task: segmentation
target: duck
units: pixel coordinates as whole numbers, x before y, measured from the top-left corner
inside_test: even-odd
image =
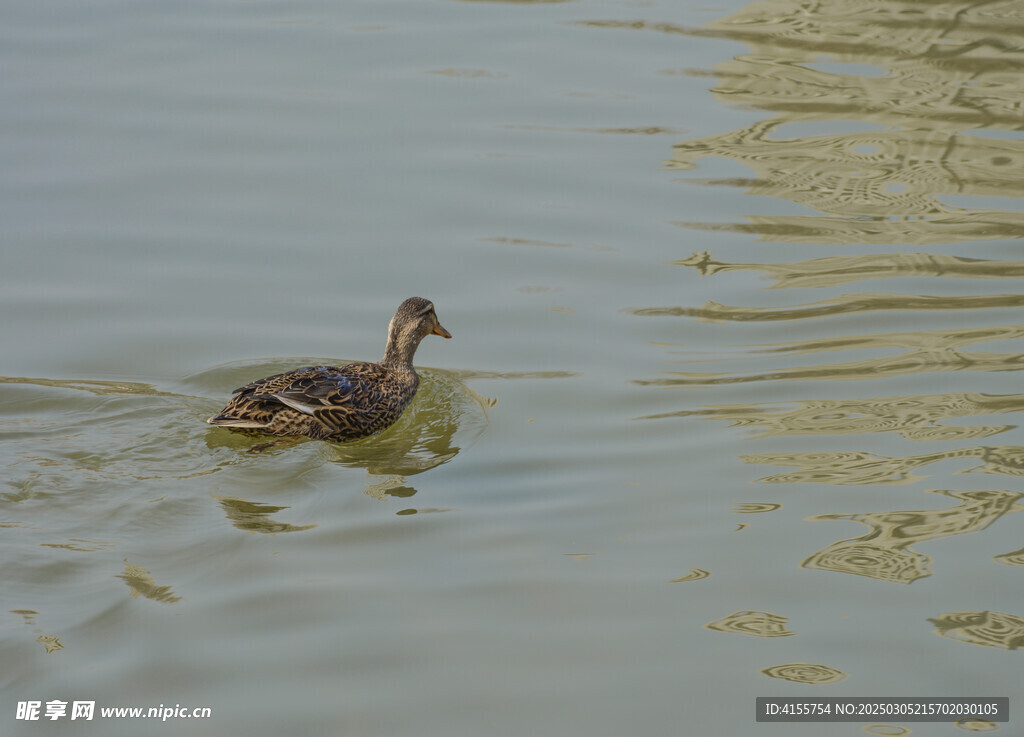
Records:
[[[351,441],[377,434],[396,422],[415,396],[420,381],[412,362],[420,342],[429,334],[449,339],[453,336],[439,322],[432,302],[419,296],[403,300],[390,322],[384,357],[378,362],[356,362],[340,366],[308,366],[259,379],[237,389],[223,410],[206,421],[211,425],[237,430],[277,436],[307,437],[320,440]]]

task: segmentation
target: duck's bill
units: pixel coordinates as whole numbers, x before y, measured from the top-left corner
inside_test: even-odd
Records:
[[[453,338],[452,337],[451,333],[444,328],[443,328],[438,322],[432,332],[432,334],[440,336],[447,339]]]

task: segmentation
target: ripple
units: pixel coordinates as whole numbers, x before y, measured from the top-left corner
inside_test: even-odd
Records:
[[[748,514],[757,513],[763,513],[775,511],[782,508],[782,505],[777,503],[738,503],[734,504],[734,513]]]
[[[42,644],[47,654],[51,654],[64,649],[64,645],[60,641],[58,635],[39,635],[36,641]]]
[[[368,474],[364,489],[365,494],[381,500],[415,494],[415,489],[408,485],[406,478],[430,470],[450,461],[476,441],[487,428],[487,411],[496,405],[497,400],[482,396],[465,385],[463,378],[539,378],[526,373],[521,376],[491,375],[478,372],[418,368],[422,381],[415,398],[396,423],[377,435],[349,442],[299,440],[295,442],[268,441],[266,436],[233,432],[222,428],[205,429],[204,442],[210,451],[229,451],[230,455],[220,459],[221,466],[247,466],[258,461],[259,456],[278,455],[298,446],[306,446],[317,462],[365,470]],[[337,359],[308,358],[236,362],[222,365],[189,377],[185,384],[224,394],[258,375],[268,375],[301,365],[345,364]],[[305,468],[297,467],[295,473],[303,473]],[[275,472],[286,471],[279,466]]]
[[[824,483],[840,485],[888,484],[909,484],[927,477],[912,472],[930,464],[955,459],[972,458],[981,459],[983,463],[957,472],[966,473],[976,472],[1024,477],[1024,446],[980,446],[905,457],[887,457],[865,452],[832,452],[768,454],[750,454],[741,456],[746,463],[794,466],[799,467],[799,471],[772,475],[758,480],[767,483]]]
[[[734,427],[743,427],[755,430],[754,438],[832,434],[856,434],[894,432],[906,439],[918,441],[935,439],[936,434],[944,440],[986,437],[1012,429],[1016,425],[989,425],[975,426],[938,424],[947,419],[982,415],[1024,412],[1024,394],[994,395],[975,393],[948,393],[942,394],[890,396],[846,399],[815,399],[786,402],[781,408],[778,403],[738,404],[713,405],[699,409],[649,415],[637,419],[654,419],[695,417],[728,422]]]
[[[896,725],[884,724],[871,724],[863,727],[861,731],[874,735],[878,735],[882,737],[900,737],[911,733],[910,729]]]
[[[633,380],[636,385],[685,388],[772,381],[864,381],[939,372],[1004,372],[1024,370],[1024,353],[987,353],[947,350],[913,350],[897,356],[783,369],[749,374],[663,371],[659,373],[672,378]]]
[[[588,244],[583,245],[571,243],[554,242],[531,239],[498,236],[494,237],[481,238],[483,241],[507,245],[520,245],[561,248],[580,248],[585,250],[609,252],[617,250],[609,246]]]
[[[765,675],[775,678],[812,685],[826,685],[841,682],[847,678],[847,674],[837,669],[825,665],[802,663],[778,664],[759,671]]]
[[[779,263],[727,263],[714,260],[709,251],[696,252],[689,258],[671,262],[672,264],[694,268],[703,276],[711,276],[719,273],[751,271],[764,273],[777,279],[767,288],[818,288],[835,286],[860,280],[914,276],[981,279],[1024,279],[1024,261],[1003,261],[976,259],[929,253],[904,253],[825,257],[795,262]]]
[[[157,585],[150,572],[136,565],[126,563],[123,573],[115,576],[125,582],[129,588],[132,597],[142,597],[162,603],[175,603],[181,600],[181,597],[175,595],[170,586],[163,586]]]
[[[843,541],[833,544],[805,559],[801,565],[808,569],[862,576],[885,582],[908,584],[931,575],[930,564],[930,557],[914,551],[867,542]]]
[[[790,631],[786,625],[788,618],[778,614],[760,611],[736,611],[721,619],[705,624],[705,628],[715,631],[740,634],[766,638],[794,636],[798,633]]]
[[[1019,566],[1024,566],[1024,548],[1012,552],[999,555],[993,557],[993,560],[998,563],[1006,565]]]
[[[93,541],[77,538],[72,538],[66,543],[39,543],[44,547],[81,552],[95,552],[110,549],[114,547],[114,543],[105,541]]]
[[[36,624],[36,618],[38,615],[38,611],[26,609],[13,609],[8,611],[13,614],[19,615],[22,619],[24,624],[31,626]]]
[[[812,12],[798,2],[754,2],[700,29],[645,23],[602,23],[606,27],[731,38],[749,45],[750,52],[715,65],[715,95],[725,103],[771,112],[772,116],[744,128],[678,143],[666,167],[688,171],[703,157],[720,157],[744,164],[755,172],[746,185],[752,193],[788,200],[823,215],[747,215],[747,223],[683,222],[688,227],[759,234],[765,240],[816,244],[928,244],[1018,237],[1024,216],[1012,210],[951,207],[942,200],[947,192],[979,197],[1016,196],[1021,186],[1014,175],[1024,158],[1024,143],[963,133],[964,128],[1019,129],[1019,85],[1007,71],[1021,62],[1019,17],[1002,2],[984,8],[964,2],[906,3],[825,1],[815,4]],[[854,120],[877,128],[843,134],[785,136],[787,122]],[[872,73],[843,73],[853,64],[868,65]],[[824,48],[833,64],[819,68]],[[1007,21],[1002,29],[993,20],[1000,15]]]
[[[953,722],[954,726],[965,731],[984,732],[993,732],[1000,730],[1000,725],[992,721],[980,718],[963,718]]]
[[[274,506],[236,498],[224,497],[216,497],[226,516],[231,522],[233,526],[242,531],[266,534],[276,534],[309,530],[316,528],[315,524],[300,526],[274,521],[270,516],[289,508],[285,506]]]
[[[754,308],[725,305],[710,301],[697,308],[684,306],[633,308],[627,311],[634,315],[648,317],[694,317],[704,322],[714,323],[779,321],[812,319],[846,314],[879,311],[996,309],[1024,306],[1024,294],[948,296],[914,295],[890,293],[855,293],[842,295],[814,303],[785,308]]]
[[[1009,650],[1015,650],[1024,647],[1024,617],[1001,612],[984,610],[986,611],[962,611],[946,613],[928,621],[935,625],[934,633],[946,638],[969,644]]]
[[[487,426],[487,411],[496,405],[496,400],[484,397],[464,385],[462,377],[481,378],[480,374],[468,371],[462,372],[419,368],[421,383],[415,399],[395,424],[376,436],[346,443],[334,442],[319,443],[324,459],[359,467],[384,475],[418,473],[450,460],[461,449],[474,443]],[[344,364],[349,361],[320,358],[306,358],[232,362],[192,375],[185,380],[186,385],[201,387],[207,391],[223,394],[259,375],[268,375],[301,365]],[[258,441],[254,437],[215,428],[207,432],[207,444],[212,448],[223,447],[251,450]]]
[[[863,576],[886,582],[907,584],[930,575],[930,557],[913,550],[910,546],[950,536],[979,532],[1007,513],[1024,511],[1017,503],[1024,493],[1006,490],[953,491],[945,490],[929,490],[960,502],[957,506],[930,510],[905,510],[875,513],[847,514],[828,514],[809,517],[809,521],[853,521],[867,526],[870,530],[861,537],[840,540],[811,555],[801,563],[803,568]]]
[[[962,346],[986,342],[1020,340],[1024,335],[1024,325],[1012,324],[980,327],[923,331],[862,334],[807,339],[799,341],[747,346],[742,359],[747,362],[757,354],[774,354],[792,356],[840,351],[876,351],[897,348],[908,349],[903,354],[857,361],[785,368],[775,371],[748,374],[732,372],[693,372],[663,371],[667,379],[633,380],[637,385],[681,387],[741,383],[769,380],[861,380],[937,371],[1018,371],[1024,361],[1020,353],[984,353],[959,350]],[[705,363],[699,360],[686,359],[669,363]]]
[[[199,418],[203,401],[200,397],[158,390],[153,385],[129,382],[109,382],[2,377],[1,382],[18,385],[18,401],[8,402],[0,413],[0,435],[7,449],[5,479],[9,492],[3,497],[10,501],[44,499],[79,489],[96,498],[121,486],[129,488],[149,479],[187,479],[217,471],[218,466],[207,459],[182,451],[200,431]]]
[[[684,575],[680,577],[671,580],[668,582],[686,582],[700,580],[710,577],[711,573],[705,570],[697,568],[690,568],[690,573]]]

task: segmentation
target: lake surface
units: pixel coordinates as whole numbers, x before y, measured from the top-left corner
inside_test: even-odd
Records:
[[[0,9],[0,305],[1,716],[4,735],[351,735],[379,737],[948,734],[1018,730],[1024,633],[1022,502],[1024,329],[1021,76],[1024,2],[825,1],[533,2],[58,3],[45,0]],[[291,367],[380,358],[393,309],[411,295],[429,297],[454,340],[425,339],[416,357],[424,382],[411,409],[383,435],[349,444],[306,441],[275,446],[204,423],[239,385]],[[754,724],[756,696],[1011,696],[1011,723]],[[100,707],[209,707],[209,719],[102,719]],[[17,717],[18,702],[39,701],[45,726]],[[95,701],[95,719],[69,719],[73,701]],[[51,701],[69,702],[65,718],[45,719]]]

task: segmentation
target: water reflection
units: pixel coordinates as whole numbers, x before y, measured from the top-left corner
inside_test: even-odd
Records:
[[[374,476],[409,476],[421,473],[449,461],[459,453],[463,443],[473,442],[485,428],[487,404],[477,402],[477,396],[463,391],[459,382],[451,376],[432,373],[430,382],[424,382],[413,405],[409,407],[394,427],[394,432],[387,431],[376,437],[350,443],[327,443],[323,445],[322,457],[329,461],[365,469]],[[469,405],[475,403],[476,413],[469,413]],[[461,430],[461,440],[455,440]]]
[[[747,193],[784,199],[816,210],[820,215],[750,215],[745,224],[683,223],[689,227],[725,229],[759,234],[763,239],[817,243],[923,244],[1020,237],[1024,214],[1004,209],[956,207],[942,200],[948,196],[1016,197],[1024,192],[1018,172],[1024,159],[1024,142],[969,134],[965,130],[1021,130],[1019,80],[1021,17],[1017,0],[990,3],[853,0],[826,0],[810,6],[798,0],[762,0],[698,29],[663,23],[608,21],[587,22],[591,26],[722,37],[747,44],[750,52],[716,65],[714,95],[725,103],[769,111],[773,116],[745,128],[676,144],[668,168],[692,169],[698,159],[715,155],[745,164],[756,173],[752,179],[705,182],[747,187]],[[856,132],[794,135],[783,128],[856,120]]]
[[[772,512],[782,508],[782,505],[777,503],[758,503],[753,502],[749,503],[735,503],[733,511],[736,513],[748,514]]]
[[[707,623],[704,628],[715,631],[740,634],[765,638],[784,637],[793,636],[798,634],[788,629],[788,618],[778,614],[760,611],[736,611],[723,618]]]
[[[734,427],[744,427],[755,431],[753,438],[830,434],[856,434],[893,432],[908,440],[922,441],[983,438],[1016,428],[1011,424],[963,425],[942,425],[945,419],[983,415],[1024,412],[1024,394],[996,395],[977,393],[943,393],[939,394],[872,397],[849,399],[818,399],[793,401],[782,404],[723,404],[645,416],[637,419],[657,419],[695,417],[729,422]]]
[[[830,256],[794,262],[766,263],[729,263],[714,260],[709,251],[694,252],[692,257],[671,262],[675,265],[691,267],[704,276],[733,272],[760,272],[777,280],[766,288],[818,288],[836,286],[861,280],[914,276],[983,279],[1024,279],[1024,261],[1006,261],[978,259],[927,253],[901,253],[852,256]]]
[[[217,500],[227,517],[236,528],[243,531],[268,534],[302,531],[316,528],[315,524],[297,526],[273,520],[271,515],[289,508],[285,506],[273,506],[236,498],[224,497],[218,497]]]
[[[136,565],[126,563],[123,573],[114,576],[123,580],[129,588],[132,597],[142,597],[163,603],[176,603],[182,598],[174,594],[170,586],[163,586],[157,585],[150,572]]]
[[[978,295],[956,297],[900,294],[868,293],[853,293],[830,298],[814,303],[781,308],[765,308],[730,306],[710,301],[699,307],[679,306],[636,308],[629,311],[634,315],[662,317],[666,316],[693,317],[706,322],[754,322],[796,320],[830,317],[838,315],[886,310],[951,310],[1013,308],[1024,306],[1024,294]]]
[[[695,568],[691,568],[689,573],[674,579],[672,579],[668,582],[685,582],[701,580],[710,577],[711,573],[703,569]]]
[[[8,612],[21,616],[24,624],[31,626],[36,625],[36,616],[38,616],[38,611],[26,609],[12,609]]]
[[[310,446],[321,462],[365,470],[368,476],[365,493],[378,499],[416,494],[406,479],[450,461],[465,447],[474,443],[486,426],[486,410],[494,402],[471,391],[452,375],[432,370],[429,381],[423,382],[415,400],[394,425],[378,435],[350,442],[314,441],[303,439],[278,439],[267,442],[267,436],[215,428],[206,431],[206,445],[211,449],[225,448],[246,453],[226,461],[228,465],[250,464],[254,455],[273,455],[285,452],[297,444]]]
[[[498,401],[475,392],[464,381],[479,378],[560,378],[574,375],[568,372],[523,372],[514,374],[426,369],[417,398],[395,425],[381,435],[348,444],[310,441],[286,442],[268,447],[266,436],[250,436],[207,426],[201,420],[217,406],[209,397],[218,396],[256,375],[266,375],[295,365],[296,359],[285,361],[238,362],[203,371],[180,382],[186,394],[163,390],[150,383],[94,380],[63,380],[27,377],[0,377],[15,401],[6,402],[0,421],[0,435],[9,451],[3,500],[15,502],[79,492],[83,498],[113,500],[118,488],[131,489],[140,481],[185,481],[231,469],[258,472],[266,483],[275,480],[286,487],[308,471],[311,458],[316,465],[333,464],[367,471],[366,493],[380,499],[412,496],[416,491],[406,479],[450,461],[479,438],[487,426],[487,413]],[[237,528],[271,533],[303,528],[274,523],[267,515],[279,510],[225,494],[220,504]],[[111,546],[84,537],[39,541],[43,546],[86,552]],[[288,462],[269,463],[269,459],[303,445],[306,452],[289,454]],[[165,497],[139,501],[139,505],[165,501]]]
[[[999,731],[1000,725],[992,721],[981,718],[962,718],[953,722],[954,726],[965,731],[982,732],[992,732]]]
[[[1024,648],[1024,617],[1012,614],[994,611],[959,611],[943,614],[928,621],[935,625],[934,633],[940,636],[970,644],[1012,650]]]
[[[206,459],[185,452],[196,433],[193,406],[203,403],[198,397],[159,390],[149,383],[84,380],[60,380],[26,377],[0,377],[13,401],[6,402],[0,415],[0,436],[7,449],[4,480],[9,491],[2,498],[10,502],[62,497],[73,492],[81,492],[86,500],[111,495],[119,488],[137,487],[140,480],[185,480],[209,474],[219,470]],[[98,544],[84,538],[66,543],[45,542],[71,550],[93,549]]]
[[[94,552],[111,549],[115,546],[113,542],[93,541],[77,538],[71,538],[68,543],[41,543],[42,546],[51,548],[81,552]]]
[[[0,376],[0,384],[9,384],[32,385],[47,387],[85,391],[98,396],[117,395],[134,395],[176,397],[183,396],[176,394],[157,390],[154,385],[141,382],[111,381],[97,380],[61,380],[32,377],[12,377]]]
[[[51,654],[64,649],[64,645],[61,643],[58,635],[48,634],[40,634],[36,637],[36,641],[43,645],[47,654]],[[23,609],[12,609],[8,612],[22,617],[23,624],[33,627],[35,632],[40,632],[40,629],[36,627],[36,618],[38,614],[37,610]]]
[[[779,120],[762,122],[743,130],[676,145],[669,168],[689,169],[700,157],[723,156],[743,163],[755,170],[756,180],[743,180],[748,193],[783,198],[828,214],[747,216],[746,225],[687,221],[679,224],[692,228],[754,233],[763,239],[801,243],[926,245],[964,241],[1018,238],[1024,226],[1024,214],[1010,210],[954,207],[941,201],[944,195],[997,197],[1021,195],[1021,182],[1016,173],[1024,159],[1024,143],[986,138],[939,130],[900,130],[793,138],[773,138],[771,134],[785,122],[807,121],[807,116],[792,115]],[[958,82],[948,92],[956,93]]]
[[[994,561],[1005,565],[1020,566],[1024,566],[1024,548],[992,557]]]
[[[637,385],[687,387],[770,381],[839,380],[868,380],[913,375],[930,372],[964,371],[970,372],[1014,371],[1024,369],[1024,353],[1015,352],[1005,353],[956,350],[958,346],[972,341],[1019,337],[1022,325],[1011,325],[962,330],[920,331],[916,332],[836,336],[792,343],[783,343],[759,347],[758,353],[772,353],[794,355],[842,350],[862,350],[878,348],[903,347],[908,349],[900,355],[777,369],[750,373],[662,371],[668,378],[634,380]],[[675,363],[696,363],[700,362],[683,360]]]
[[[861,728],[864,732],[882,737],[900,737],[911,733],[910,729],[896,725],[886,724],[871,724]]]
[[[801,563],[804,568],[864,576],[883,581],[906,584],[931,575],[929,556],[911,549],[912,545],[947,537],[981,531],[1007,513],[1024,511],[1017,503],[1024,493],[1005,490],[963,491],[929,490],[960,502],[957,506],[939,509],[897,511],[877,513],[843,514],[826,514],[814,516],[809,520],[857,521],[870,529],[860,537],[840,540],[813,554]]]
[[[869,279],[1018,279],[1024,277],[1024,262],[922,252],[861,255],[842,252],[841,245],[915,246],[1022,237],[1024,214],[999,207],[999,198],[1024,195],[1019,171],[1024,161],[1024,143],[989,133],[1022,130],[1018,67],[1024,59],[1019,41],[1024,22],[1019,0],[987,3],[854,0],[758,0],[700,29],[645,21],[587,21],[584,26],[622,31],[722,37],[747,44],[749,52],[716,65],[714,95],[725,104],[766,111],[769,116],[744,128],[676,143],[667,168],[692,171],[703,158],[720,157],[746,166],[753,174],[745,178],[686,180],[707,187],[742,187],[747,194],[787,202],[781,213],[748,215],[737,223],[683,222],[679,225],[757,235],[762,239],[832,248],[820,258],[775,263],[715,261],[707,251],[673,262],[707,275],[757,271],[775,279],[769,288],[829,288]],[[742,347],[708,361],[691,358],[690,349],[661,343],[687,370],[659,371],[660,376],[634,379],[635,385],[683,389],[778,382],[856,381],[920,376],[942,372],[1003,372],[1024,369],[1024,353],[966,350],[967,345],[1024,339],[1024,324],[919,330],[912,320],[925,311],[1017,310],[1024,305],[1020,292],[927,295],[901,291],[899,281],[894,291],[837,294],[783,306],[751,307],[718,303],[630,308],[634,316],[681,318],[714,324],[743,323],[774,337],[793,322],[884,311],[887,321],[911,323],[900,331],[847,334],[833,330],[809,338]],[[1017,426],[987,421],[973,425],[948,424],[954,418],[1003,414],[1024,410],[1024,395],[937,393],[842,399],[813,399],[671,408],[638,419],[714,419],[755,430],[754,438],[889,433],[918,442],[973,440],[1005,432]],[[809,519],[856,521],[869,529],[863,536],[837,541],[805,558],[802,567],[907,584],[930,574],[931,559],[912,546],[943,537],[981,531],[1005,514],[1019,510],[1020,492],[1012,490],[939,490],[957,504],[952,508],[816,516]],[[1024,476],[1024,449],[1016,445],[969,445],[900,457],[853,449],[811,451],[804,448],[742,455],[745,462],[795,467],[760,481],[850,486],[916,483],[925,477],[916,471],[945,460],[971,459],[979,462],[965,471]],[[848,360],[793,365],[792,358],[847,351]],[[1015,565],[1019,551],[1000,556],[999,562]],[[793,214],[792,203],[812,212]]]
[[[770,677],[811,685],[826,685],[841,682],[847,678],[847,674],[839,670],[826,665],[802,663],[789,663],[769,667],[761,670],[761,673]]]
[[[40,635],[36,640],[43,645],[47,654],[51,654],[64,649],[64,645],[60,641],[58,635]]]
[[[798,471],[771,475],[757,480],[769,483],[826,483],[844,485],[885,484],[908,484],[924,479],[925,475],[914,475],[914,470],[936,462],[965,458],[982,460],[981,464],[962,470],[957,473],[980,472],[1024,477],[1024,446],[979,446],[904,457],[888,457],[860,451],[838,452],[797,452],[774,454],[748,454],[741,457],[748,463],[796,466]]]

